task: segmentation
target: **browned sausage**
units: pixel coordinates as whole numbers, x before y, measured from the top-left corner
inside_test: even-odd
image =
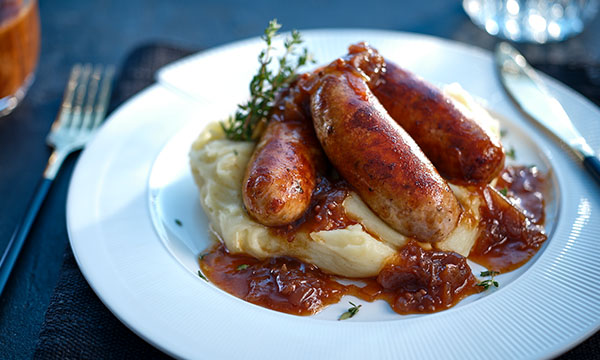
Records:
[[[497,176],[503,168],[505,155],[499,139],[455,107],[452,101],[437,88],[409,72],[386,60],[386,69],[372,88],[373,92],[394,120],[398,122],[412,137],[435,166],[441,175],[450,181],[475,184],[487,183]]]
[[[368,87],[364,73],[355,69],[356,63],[349,57],[336,61],[321,71],[311,99],[311,108],[317,137],[331,162],[345,179],[354,187],[361,197],[379,217],[403,234],[423,241],[434,242],[443,239],[455,228],[461,209],[450,188],[409,135],[392,119]]]
[[[251,216],[261,223],[268,226],[278,226],[287,224],[301,217],[308,208],[316,183],[317,170],[324,163],[322,150],[315,136],[310,117],[307,113],[308,95],[295,83],[280,95],[276,103],[268,125],[251,158],[246,169],[242,189],[244,205]]]

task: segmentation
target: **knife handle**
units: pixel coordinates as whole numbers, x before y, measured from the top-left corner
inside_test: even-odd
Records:
[[[590,174],[592,174],[597,182],[600,183],[600,160],[595,156],[586,156],[583,161],[584,166]]]

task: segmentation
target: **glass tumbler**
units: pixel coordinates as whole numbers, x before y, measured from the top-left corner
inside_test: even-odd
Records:
[[[36,0],[0,0],[0,116],[6,115],[12,111],[23,98],[32,82],[39,57],[40,41],[40,29],[38,5]]]
[[[463,8],[476,25],[486,30],[489,34],[517,42],[525,42],[542,43],[554,41],[560,41],[582,32],[584,27],[597,13],[600,0],[463,0]]]

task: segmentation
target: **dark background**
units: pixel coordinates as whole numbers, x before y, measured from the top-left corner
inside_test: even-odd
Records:
[[[283,30],[317,28],[376,28],[423,33],[457,40],[490,49],[496,40],[472,25],[462,9],[460,1],[430,0],[377,2],[339,1],[301,1],[297,2],[273,1],[111,0],[40,0],[42,32],[42,49],[36,80],[24,101],[10,116],[0,119],[0,251],[4,248],[22,214],[45,166],[49,153],[44,140],[59,106],[69,70],[76,61],[119,65],[134,47],[154,42],[167,43],[192,49],[206,48],[261,34],[268,21],[275,17],[285,26]],[[0,301],[0,358],[30,358],[36,343],[40,326],[59,273],[65,249],[68,243],[65,221],[65,200],[74,158],[70,158],[56,180],[32,230]],[[596,84],[600,84],[600,19],[596,18],[582,35],[564,43],[539,46],[528,45],[520,47],[529,59],[547,69],[568,65],[588,75]]]

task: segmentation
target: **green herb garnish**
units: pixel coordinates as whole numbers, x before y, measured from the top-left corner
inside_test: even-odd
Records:
[[[499,283],[495,280],[494,281],[494,277],[500,273],[496,271],[484,271],[480,273],[480,276],[483,277],[489,276],[492,278],[484,280],[479,283],[475,284],[478,286],[482,287],[486,290],[490,288],[492,285],[497,288],[499,287]]]
[[[353,306],[350,308],[340,316],[338,320],[345,320],[351,318],[357,314],[359,310],[362,305],[358,305],[358,306],[351,302],[348,302]]]
[[[515,160],[516,157],[515,150],[512,146],[508,152],[506,152],[506,156],[510,157],[511,159]]]
[[[175,218],[175,222],[178,226],[182,226],[183,225],[181,221],[182,220],[176,219]]]
[[[496,271],[490,270],[486,271],[484,271],[480,273],[481,278],[482,277],[491,276],[495,276],[500,274],[501,273]]]
[[[503,196],[507,196],[508,190],[506,187],[504,188],[499,190],[499,191]]]
[[[198,276],[204,280],[208,282],[208,279],[204,276],[200,270],[198,270]]]
[[[236,270],[238,270],[238,271],[247,269],[250,266],[247,264],[242,264],[238,266],[237,266]]]
[[[309,62],[313,61],[306,48],[302,49],[301,53],[297,55],[296,48],[303,41],[299,32],[293,29],[291,36],[284,40],[285,54],[278,59],[280,69],[275,73],[267,68],[273,59],[271,53],[274,49],[272,42],[281,26],[274,18],[265,30],[262,38],[266,44],[266,48],[260,52],[258,59],[260,65],[258,72],[252,79],[250,83],[250,99],[247,103],[238,105],[237,112],[221,125],[228,139],[241,141],[258,139],[261,131],[268,120],[269,114],[272,108],[277,91],[295,79],[297,69]],[[297,56],[295,64],[288,58]]]

